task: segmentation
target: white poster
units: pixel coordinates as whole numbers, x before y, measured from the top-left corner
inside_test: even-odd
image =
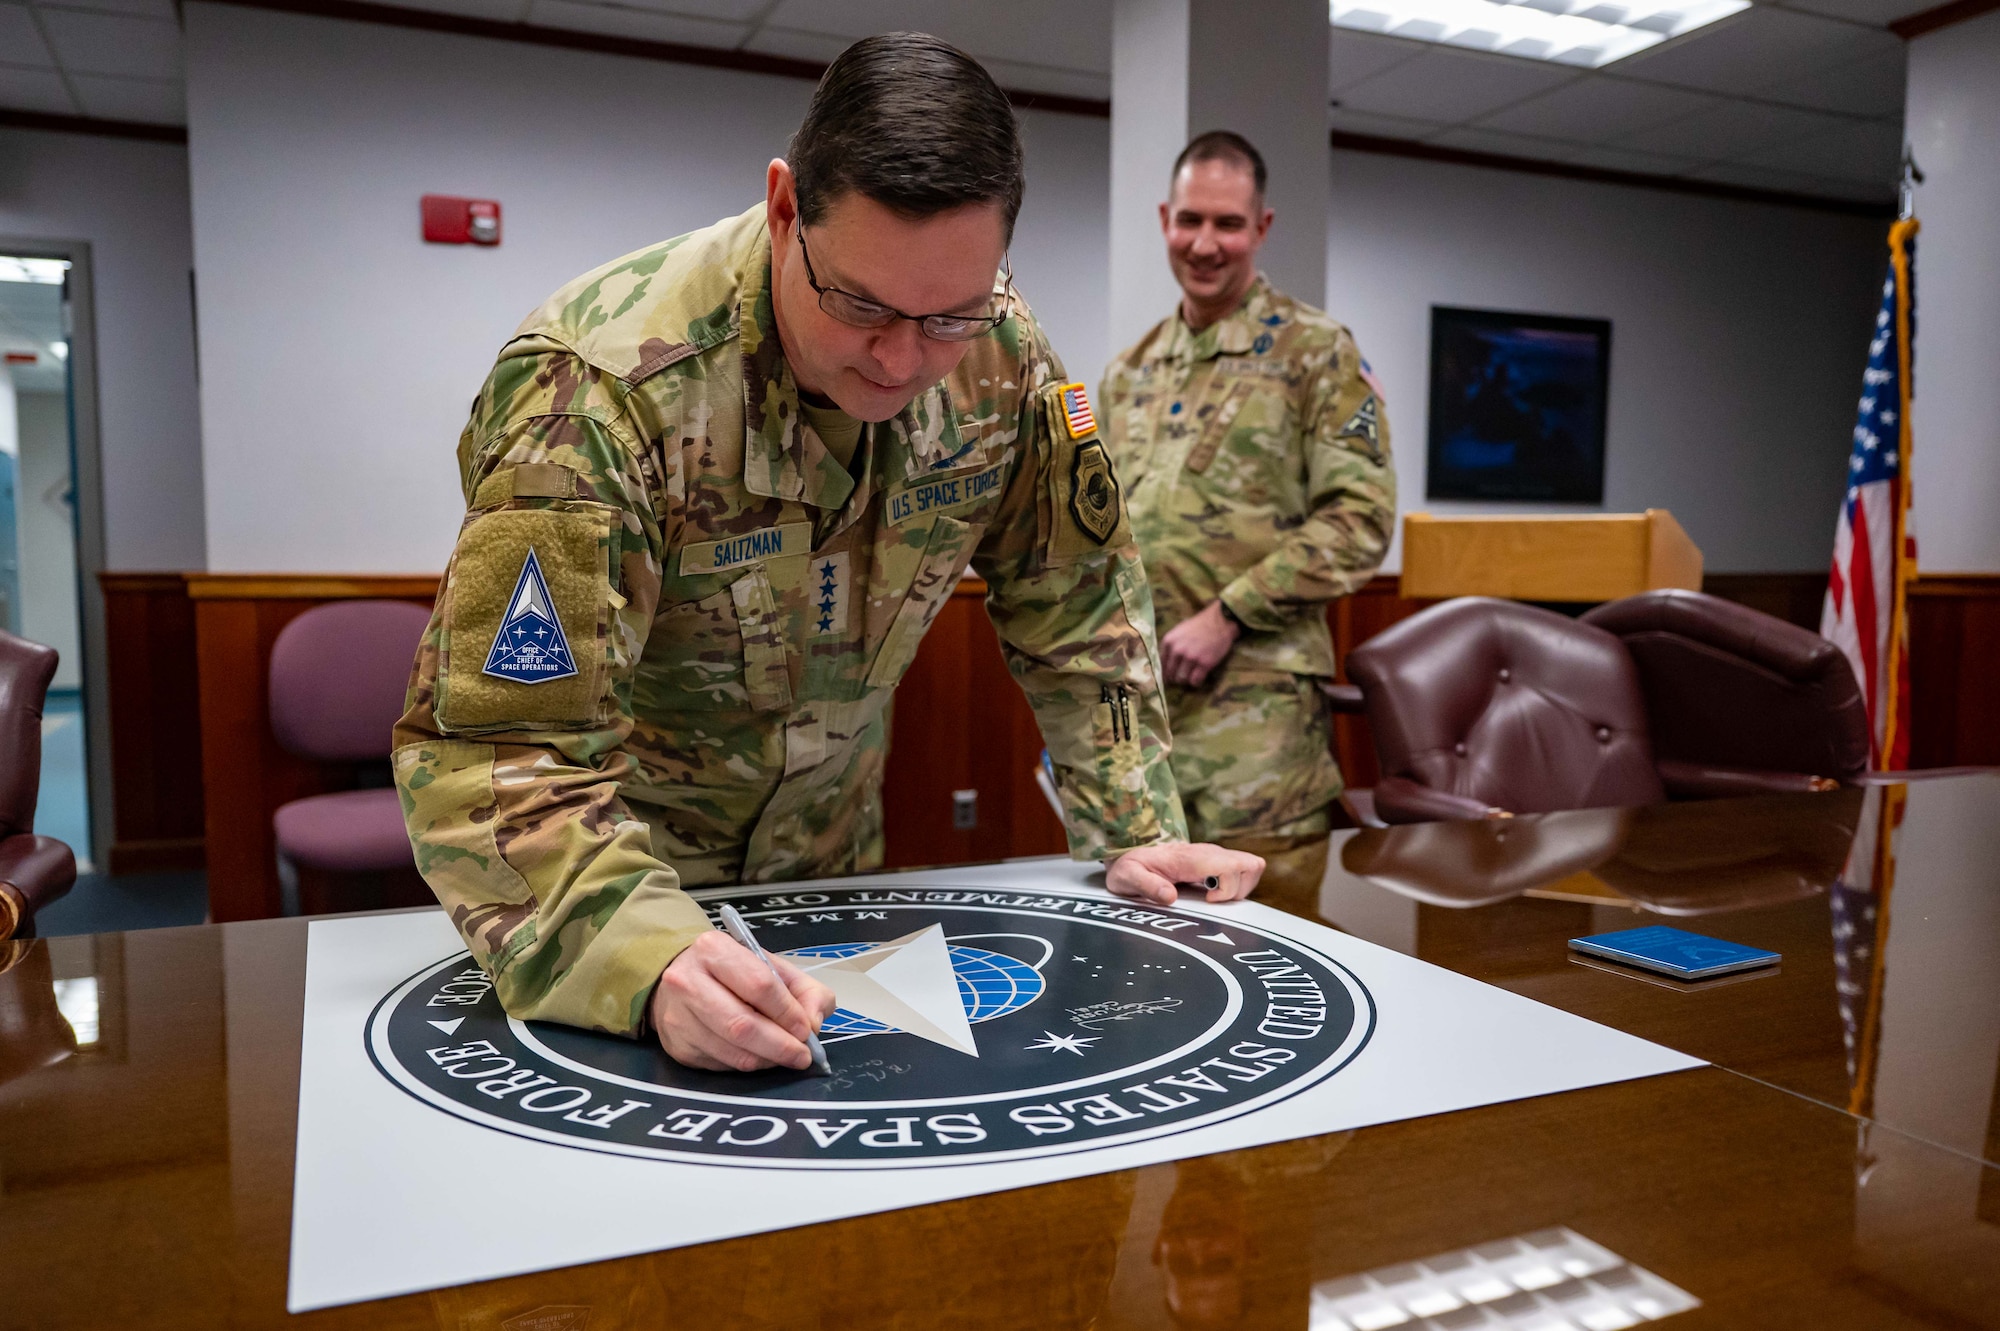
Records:
[[[697,896],[737,906],[767,949],[786,954],[833,987],[841,1005],[823,1033],[833,1074],[713,1074],[678,1067],[651,1045],[507,1018],[442,912],[317,921],[310,925],[289,1301],[294,1312],[945,1200],[1696,1067],[1699,1061],[1253,902],[1159,908],[1114,898],[1087,883],[1095,867],[1043,859],[975,869],[714,890]],[[496,1178],[536,1179],[534,1209],[563,1223],[526,1225],[505,1206],[454,1206],[440,1225],[438,1201]]]

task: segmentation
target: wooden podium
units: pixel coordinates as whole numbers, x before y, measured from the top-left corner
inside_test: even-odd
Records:
[[[1702,554],[1667,510],[1653,508],[1639,514],[1451,516],[1411,513],[1405,519],[1400,595],[1414,600],[1480,595],[1530,601],[1602,602],[1662,587],[1701,590]]]

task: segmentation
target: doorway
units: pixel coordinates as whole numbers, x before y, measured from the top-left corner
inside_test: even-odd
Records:
[[[103,731],[103,684],[101,599],[91,594],[101,562],[102,535],[96,482],[95,395],[89,344],[87,247],[78,244],[0,243],[0,529],[0,628],[57,649],[60,660],[43,713],[41,774],[35,829],[72,847],[81,873],[90,873],[109,828],[108,746]]]

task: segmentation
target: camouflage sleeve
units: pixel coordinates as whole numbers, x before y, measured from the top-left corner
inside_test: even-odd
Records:
[[[406,712],[396,728],[394,770],[417,863],[511,1015],[634,1034],[662,968],[709,925],[702,911],[681,891],[675,871],[652,855],[648,826],[632,817],[618,794],[631,762],[620,746],[631,730],[630,677],[645,641],[660,586],[661,534],[653,501],[660,484],[622,409],[621,387],[558,348],[515,345],[487,380],[459,448],[468,509],[414,668]]]
[[[1388,424],[1382,404],[1351,337],[1341,329],[1326,367],[1309,382],[1300,417],[1309,510],[1302,524],[1284,533],[1274,551],[1222,589],[1220,600],[1247,628],[1271,631],[1285,628],[1303,613],[1317,613],[1324,603],[1352,592],[1368,581],[1383,560],[1393,535],[1396,507],[1396,480],[1390,453]]]
[[[1012,674],[1028,698],[1052,760],[1072,857],[1088,860],[1159,842],[1186,840],[1185,819],[1169,764],[1170,734],[1161,690],[1151,595],[1104,446],[1093,436],[1073,440],[1059,422],[1063,370],[1030,315],[1019,320],[1023,362],[1019,383],[1023,398],[1016,446],[1020,460],[997,515],[972,563],[989,587],[987,607]]]

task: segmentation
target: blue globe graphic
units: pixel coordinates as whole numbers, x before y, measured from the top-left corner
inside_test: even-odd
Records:
[[[947,944],[960,995],[970,1023],[978,1024],[1019,1010],[1038,998],[1044,990],[1043,976],[1033,966],[1012,956],[958,944]],[[889,1033],[898,1028],[840,1007],[833,1012],[820,1029],[823,1038]],[[866,952],[874,945],[866,943],[812,945],[789,950],[786,956],[835,959]]]

